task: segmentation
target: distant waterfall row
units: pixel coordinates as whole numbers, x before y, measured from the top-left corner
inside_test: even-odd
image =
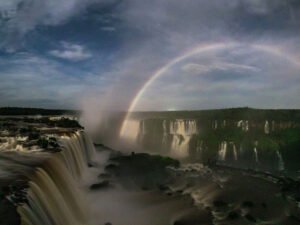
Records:
[[[257,140],[254,136],[263,136],[268,137],[271,132],[281,129],[292,127],[292,124],[282,122],[278,123],[266,121],[262,123],[256,123],[245,120],[234,121],[218,120],[208,121],[200,123],[199,121],[190,119],[146,119],[142,120],[130,120],[126,121],[126,131],[121,138],[135,145],[140,148],[155,151],[160,150],[173,156],[181,158],[188,157],[202,161],[212,160],[216,160],[221,163],[225,162],[240,163],[243,159],[248,161],[255,165],[263,163],[262,155],[266,144],[264,140]],[[282,154],[279,150],[275,150],[272,156],[277,163],[277,170],[284,170],[284,161]]]
[[[179,119],[177,120],[173,120],[169,121],[165,120],[162,121],[162,126],[159,125],[159,133],[162,133],[161,138],[159,134],[159,136],[154,138],[160,139],[160,144],[162,147],[171,149],[173,155],[179,157],[184,157],[188,156],[188,152],[189,144],[190,140],[194,134],[197,134],[197,125],[195,120],[187,120]],[[126,123],[126,131],[121,138],[133,144],[138,144],[144,141],[147,141],[148,136],[155,136],[156,131],[153,130],[153,127],[151,127],[151,121],[140,120],[127,120]],[[154,124],[154,130],[156,128]]]
[[[18,213],[20,213],[22,225],[81,225],[88,224],[88,214],[80,191],[78,188],[78,183],[82,174],[90,163],[95,150],[92,142],[88,136],[83,132],[77,132],[69,136],[62,137],[60,141],[63,149],[61,152],[55,153],[40,167],[36,169],[36,171],[30,177],[28,194],[27,195],[28,203],[18,207]]]

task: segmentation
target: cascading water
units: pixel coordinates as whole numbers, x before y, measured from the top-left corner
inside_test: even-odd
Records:
[[[279,151],[276,151],[276,154],[278,158],[278,170],[281,171],[285,170],[285,166],[282,155],[281,154]]]
[[[184,157],[188,156],[189,147],[189,143],[192,136],[193,135],[197,133],[197,125],[195,120],[184,120],[180,119],[173,121],[170,122],[170,133],[173,137],[171,147],[172,154],[178,157]]]
[[[240,127],[242,130],[243,131],[247,132],[249,129],[249,122],[246,120],[247,121],[241,120],[237,122],[237,127]]]
[[[259,161],[258,153],[257,149],[258,145],[258,141],[256,141],[255,140],[253,149],[255,160],[255,162],[258,163]]]
[[[233,153],[235,161],[239,160],[238,159],[238,155],[236,146],[233,142],[232,144],[233,148]]]
[[[221,142],[219,149],[218,155],[218,159],[221,161],[225,161],[227,152],[227,143],[228,142],[225,141]]]
[[[18,211],[21,217],[21,221],[22,225],[68,225],[72,224],[77,225],[83,225],[88,224],[88,213],[79,189],[79,182],[81,175],[85,170],[92,157],[95,150],[90,138],[83,132],[78,132],[68,137],[66,136],[61,138],[62,152],[54,153],[50,157],[41,167],[37,168],[34,174],[29,177],[29,188],[27,196],[28,203],[18,207]]]
[[[270,129],[269,122],[267,121],[265,121],[264,130],[265,134],[269,134],[270,133]]]
[[[189,136],[197,133],[197,128],[196,121],[194,120],[175,120],[170,122],[170,133],[173,134],[178,134],[186,136]]]
[[[198,139],[196,147],[196,151],[197,157],[201,159],[202,158],[203,150],[203,140],[199,141]]]
[[[162,144],[165,145],[167,144],[169,130],[168,132],[167,128],[167,121],[165,120],[163,120],[163,135]]]
[[[216,130],[218,127],[218,121],[216,119],[213,123],[212,128]]]

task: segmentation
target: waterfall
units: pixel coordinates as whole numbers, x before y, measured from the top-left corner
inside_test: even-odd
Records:
[[[192,136],[193,135],[197,133],[197,127],[196,120],[188,120],[178,119],[170,122],[170,133],[173,137],[171,146],[171,150],[174,155],[178,157],[184,157],[188,156],[189,152],[189,143]]]
[[[168,138],[167,122],[166,120],[163,120],[163,135],[162,144],[165,145],[167,144]]]
[[[255,162],[258,163],[258,154],[257,149],[255,146],[253,149],[255,158]]]
[[[172,155],[174,155],[176,157],[187,157],[189,152],[188,153],[189,148],[189,144],[191,137],[192,136],[187,136],[183,137],[182,135],[173,135],[173,138],[171,146]]]
[[[227,149],[227,143],[228,142],[224,141],[222,142],[221,143],[219,147],[218,158],[220,161],[225,161],[226,157]]]
[[[196,156],[200,158],[201,159],[203,151],[203,141],[201,140],[200,142],[198,139],[196,146]]]
[[[264,133],[267,134],[271,133],[270,132],[269,122],[267,121],[265,121],[264,129]]]
[[[88,164],[91,160],[95,149],[89,137],[83,132],[77,132],[69,136],[62,136],[60,142],[62,146],[62,151],[57,153],[53,153],[43,164],[42,166],[37,168],[33,174],[29,176],[29,187],[27,195],[28,203],[19,206],[17,210],[20,215],[22,225],[74,225],[83,225],[88,224],[88,215],[87,208],[84,202],[81,192],[78,187],[79,181]]]
[[[238,159],[238,155],[236,145],[233,143],[232,142],[233,148],[233,153],[235,161],[239,160]]]
[[[241,120],[237,122],[237,127],[241,128],[243,132],[244,130],[246,133],[249,129],[249,121],[248,120],[244,121],[245,120]]]
[[[140,123],[140,127],[139,132],[143,135],[147,134],[146,133],[146,129],[145,120],[142,120]]]
[[[212,127],[213,129],[217,129],[218,127],[218,121],[216,119],[213,123]]]
[[[257,147],[258,145],[258,141],[256,141],[255,140],[253,149],[255,160],[255,161],[257,164],[259,160],[258,155]]]
[[[222,127],[225,128],[227,123],[226,124],[226,120],[223,120],[223,122]]]
[[[170,133],[173,134],[177,134],[187,136],[192,135],[197,133],[197,125],[195,120],[186,120],[178,119],[174,121],[171,121],[170,124]]]
[[[133,144],[136,144],[137,142],[138,137],[140,130],[140,121],[138,120],[129,119],[124,122],[124,128],[125,126],[124,132],[121,133],[121,139],[122,139]],[[144,125],[142,122],[141,129],[143,133],[144,131]]]
[[[285,170],[285,166],[282,155],[281,154],[277,149],[276,153],[278,157],[278,170],[281,171]]]

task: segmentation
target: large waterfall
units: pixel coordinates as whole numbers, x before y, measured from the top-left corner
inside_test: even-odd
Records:
[[[236,166],[243,166],[249,168],[255,167],[257,169],[284,170],[289,167],[282,162],[286,157],[286,152],[282,150],[276,152],[277,148],[280,147],[280,139],[271,134],[276,132],[280,133],[284,133],[286,129],[299,126],[299,125],[284,121],[275,121],[269,118],[265,118],[262,120],[247,118],[247,116],[235,119],[212,118],[207,114],[207,119],[199,118],[194,119],[176,116],[166,117],[162,113],[152,117],[146,116],[139,118],[136,116],[125,121],[125,128],[121,136],[127,143],[131,143],[136,150],[142,150],[164,154],[168,154],[173,157],[180,158],[184,158],[204,163],[209,162],[214,162]],[[273,162],[267,160],[271,153],[273,158],[278,159],[279,167],[274,167]]]
[[[196,120],[183,119],[169,120],[162,120],[158,127],[150,121],[133,119],[129,119],[124,122],[125,130],[121,133],[120,138],[127,143],[135,145],[139,145],[143,141],[148,142],[143,138],[150,138],[146,135],[149,129],[149,132],[152,139],[155,135],[155,138],[160,139],[158,142],[160,146],[156,146],[156,147],[168,149],[173,156],[178,157],[187,157],[189,150],[189,144],[192,136],[198,133],[198,130]]]
[[[195,120],[188,120],[178,119],[170,122],[170,134],[172,135],[171,154],[177,157],[187,157],[189,153],[189,146],[190,140],[192,136],[193,135],[197,133],[197,125]]]
[[[21,217],[22,225],[83,225],[88,224],[88,212],[79,188],[79,182],[82,174],[87,167],[88,163],[91,163],[91,159],[95,150],[93,144],[88,136],[83,132],[77,132],[69,136],[62,136],[61,140],[62,152],[54,153],[29,177],[29,188],[27,197],[28,203],[18,207],[18,211]]]
[[[218,158],[220,161],[224,161],[226,160],[227,148],[227,143],[228,142],[225,141],[221,142],[221,143],[219,147]]]

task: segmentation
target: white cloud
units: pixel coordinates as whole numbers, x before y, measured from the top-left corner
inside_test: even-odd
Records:
[[[80,14],[87,8],[96,3],[108,3],[113,0],[49,0],[45,1],[37,0],[0,0],[0,47],[10,52],[16,51],[22,44],[21,42],[24,36],[29,32],[33,30],[40,25],[53,26],[65,23],[70,19]],[[1,19],[5,17],[5,21]]]
[[[197,75],[210,72],[215,70],[224,71],[230,71],[241,72],[245,71],[258,72],[260,71],[260,69],[256,67],[247,65],[233,63],[223,62],[213,62],[213,63],[206,65],[201,64],[191,63],[186,64],[181,67],[182,71],[192,75]]]
[[[48,53],[51,55],[55,57],[67,60],[74,61],[80,61],[88,59],[92,57],[92,54],[83,46],[78,44],[74,44],[66,42],[61,42],[61,49],[52,50]]]

